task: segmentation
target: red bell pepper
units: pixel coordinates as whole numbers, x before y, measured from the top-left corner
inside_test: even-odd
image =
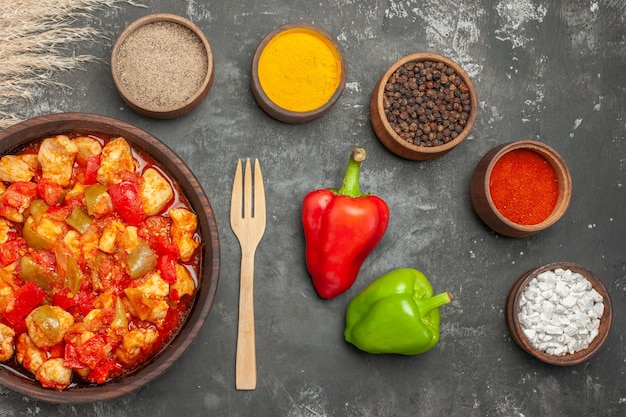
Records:
[[[23,332],[27,329],[24,320],[27,315],[44,300],[46,293],[42,288],[31,282],[26,282],[23,286],[16,290],[14,297],[14,301],[12,309],[3,313],[4,317],[17,333]]]
[[[116,210],[125,221],[132,226],[139,226],[143,221],[145,216],[141,199],[139,189],[132,181],[123,181],[117,184],[111,184],[108,188],[108,192],[111,198],[113,205]]]
[[[42,178],[37,184],[36,189],[37,193],[42,200],[49,206],[53,206],[57,204],[60,200],[64,193],[64,190],[62,186],[47,178]]]
[[[361,192],[359,184],[360,164],[365,158],[365,150],[361,148],[354,148],[340,190],[324,189],[313,191],[306,195],[303,202],[302,219],[306,243],[306,264],[316,290],[321,297],[327,299],[333,298],[348,290],[354,283],[363,262],[383,237],[388,225],[389,211],[387,204],[379,197]]]
[[[180,256],[179,250],[177,246],[169,242],[161,235],[155,235],[150,242],[150,247],[155,250],[158,257],[158,262],[157,267],[163,280],[169,284],[173,284],[177,281],[176,272],[176,263]]]
[[[2,202],[7,205],[22,211],[26,209],[37,195],[37,187],[36,183],[19,181],[11,184],[2,195]]]
[[[97,181],[97,173],[101,165],[101,154],[89,156],[87,160],[86,164],[83,183],[86,185],[94,185]]]
[[[112,360],[106,360],[90,372],[86,378],[89,381],[98,384],[103,384],[110,378],[120,372],[122,368],[120,364],[116,361]]]
[[[20,251],[25,251],[26,247],[26,243],[23,239],[14,237],[15,238],[11,238],[2,244],[0,244],[0,267],[4,267],[11,264],[20,258]]]

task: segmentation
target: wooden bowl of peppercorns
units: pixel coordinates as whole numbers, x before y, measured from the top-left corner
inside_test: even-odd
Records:
[[[469,76],[460,65],[448,58],[434,53],[416,53],[404,57],[393,64],[382,76],[374,89],[370,103],[370,113],[372,126],[378,138],[391,152],[401,157],[412,160],[428,160],[437,158],[449,152],[468,136],[475,122],[478,104],[475,87]]]

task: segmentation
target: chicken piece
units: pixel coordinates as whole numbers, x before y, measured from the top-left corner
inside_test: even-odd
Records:
[[[103,231],[99,241],[98,248],[103,252],[111,254],[115,250],[116,244],[117,236],[125,232],[125,227],[120,221],[114,220]]]
[[[74,161],[76,155],[78,151],[78,147],[65,135],[58,135],[58,136],[45,139],[41,144],[37,158],[42,170],[42,177],[52,180],[63,187],[67,187],[70,183]]]
[[[163,280],[158,272],[154,272],[141,279],[141,282],[135,288],[139,290],[146,296],[153,299],[165,297],[169,294],[169,284]]]
[[[10,283],[5,280],[5,277],[10,280],[10,274],[3,269],[0,269],[0,314],[4,313],[9,303],[12,307],[14,304],[14,290]]]
[[[15,348],[14,347],[14,341],[15,333],[13,329],[1,323],[0,324],[0,362],[4,362],[8,360],[13,357]]]
[[[178,248],[180,253],[180,259],[184,262],[190,260],[199,244],[199,241],[194,237],[197,227],[197,218],[195,214],[184,208],[178,208],[167,211],[173,222],[171,228],[171,234],[173,242]]]
[[[39,165],[36,154],[23,154],[21,155],[5,155],[0,158],[0,180],[8,182],[14,182],[23,181],[27,182],[31,180]]]
[[[124,230],[118,237],[117,244],[122,247],[125,252],[129,254],[139,245],[141,241],[138,235],[138,231],[137,227],[133,226],[127,226]]]
[[[65,247],[76,257],[80,257],[82,252],[81,244],[80,239],[81,241],[81,234],[74,230],[69,230],[65,235],[62,240]]]
[[[26,220],[26,225],[31,228],[34,233],[40,238],[48,242],[52,243],[62,239],[66,232],[67,228],[66,224],[50,219],[44,215],[39,222],[35,221],[31,215]]]
[[[157,323],[166,317],[169,308],[168,304],[163,297],[151,298],[140,290],[133,288],[126,288],[124,291],[128,301],[128,312],[132,315],[142,320],[148,321],[153,323]]]
[[[99,251],[98,247],[100,238],[100,233],[98,229],[94,227],[90,227],[85,233],[80,236],[80,241],[83,259],[90,259],[97,255]]]
[[[71,383],[72,369],[65,367],[63,358],[54,358],[47,360],[40,366],[35,375],[35,378],[41,383],[44,388],[52,388],[60,391],[67,387]]]
[[[23,333],[18,336],[18,341],[16,347],[16,359],[25,369],[34,375],[47,358],[47,356],[45,352],[37,347],[26,333]]]
[[[24,223],[24,217],[23,213],[16,208],[5,204],[0,200],[0,216],[1,216],[10,221],[16,223]]]
[[[131,173],[135,172],[135,164],[130,145],[124,138],[119,137],[106,144],[102,150],[101,157],[101,164],[97,174],[97,181],[103,184],[116,184],[121,182],[125,173]]]
[[[51,306],[45,305],[36,308],[27,315],[25,319],[29,337],[36,346],[40,348],[51,347],[60,343],[68,330],[74,323],[74,319],[72,315],[61,308],[57,306]]]
[[[77,202],[79,206],[84,200],[85,189],[87,187],[81,183],[76,183],[65,195],[63,198],[66,204],[70,204],[72,202]]]
[[[147,350],[155,343],[158,338],[158,332],[151,328],[137,328],[125,333],[122,338],[122,342],[115,352],[118,359],[127,364],[133,363],[141,352]]]
[[[164,298],[168,295],[170,291],[169,284],[164,281],[158,272],[154,272],[141,279],[137,286],[133,288],[128,288],[124,290],[131,307],[131,313],[142,320],[149,321],[155,323],[165,318],[169,307]]]
[[[10,228],[10,224],[6,219],[2,218],[0,218],[0,244],[4,243],[8,240]]]
[[[99,141],[93,138],[85,136],[78,136],[80,137],[73,138],[72,142],[77,145],[78,151],[75,158],[76,162],[82,165],[85,165],[89,157],[101,154],[102,150],[102,146]]]
[[[171,285],[171,291],[175,290],[179,298],[185,295],[193,295],[194,291],[196,287],[196,283],[188,270],[182,265],[176,263],[176,282]]]
[[[141,188],[141,196],[144,213],[148,216],[155,215],[162,211],[173,198],[174,194],[172,187],[163,175],[153,167],[146,169],[142,176],[143,180]]]

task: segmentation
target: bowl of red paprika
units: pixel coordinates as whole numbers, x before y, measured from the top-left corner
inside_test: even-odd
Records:
[[[370,102],[370,116],[373,129],[381,143],[394,154],[409,160],[429,160],[441,157],[456,147],[470,134],[476,119],[478,108],[476,89],[468,73],[456,62],[448,57],[433,53],[421,52],[408,55],[393,63],[381,77],[373,90]]]
[[[218,231],[211,205],[198,180],[182,159],[161,141],[145,131],[120,120],[88,113],[61,113],[36,117],[0,131],[0,186],[30,205],[21,213],[0,195],[0,223],[9,224],[9,238],[0,243],[3,256],[0,271],[0,288],[4,289],[0,302],[0,342],[0,385],[26,396],[51,403],[72,404],[109,400],[130,393],[154,380],[168,370],[192,344],[207,319],[217,291],[220,264]],[[140,188],[144,214],[135,227],[129,214],[119,209],[113,190],[115,184],[130,184],[133,180]],[[61,167],[71,168],[68,184],[61,186],[60,180],[49,180],[41,194],[38,187]],[[175,232],[168,216],[174,223],[179,216],[188,227],[195,223],[195,231],[185,236],[180,228]],[[120,233],[112,240],[103,239],[106,222],[118,225]],[[50,234],[37,227],[45,221],[59,231],[58,239],[49,241]],[[91,161],[98,161],[99,168],[92,184],[88,181]],[[12,243],[21,245],[15,259],[6,259]],[[164,202],[148,212],[145,197],[157,197],[147,202]],[[48,363],[58,372],[54,375],[38,371]],[[58,184],[63,195],[48,199],[54,189],[51,184]],[[136,348],[125,349],[124,341],[141,341]],[[172,188],[166,197],[155,189],[156,184],[161,190]],[[19,190],[38,189],[36,196]],[[43,334],[36,329],[41,317],[43,325]],[[49,160],[42,152],[45,141],[47,147]],[[101,190],[94,199],[90,190]],[[160,291],[151,293],[151,282]],[[33,178],[9,178],[19,174]],[[123,175],[122,183],[115,179],[116,174]],[[43,354],[44,364],[35,360]],[[43,270],[42,259],[48,260]],[[41,344],[54,339],[54,344]],[[7,284],[15,290],[7,292]]]
[[[570,202],[572,190],[572,180],[567,164],[557,151],[544,143],[532,140],[520,140],[494,147],[483,156],[475,168],[470,187],[471,200],[476,213],[491,229],[500,234],[511,237],[523,237],[535,234],[548,228],[554,224],[565,214]]]

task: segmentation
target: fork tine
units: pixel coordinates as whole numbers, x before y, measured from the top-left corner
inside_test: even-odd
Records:
[[[244,187],[243,192],[244,208],[243,217],[248,218],[252,217],[252,178],[250,161],[249,157],[246,161],[244,176]]]
[[[234,221],[241,218],[242,208],[242,167],[241,160],[238,160],[234,179],[233,184],[233,188],[231,198],[231,211],[230,209],[231,225],[232,225]]]
[[[260,164],[257,158],[255,160],[254,190],[254,217],[259,219],[259,221],[263,220],[263,224],[265,222],[266,214],[266,210],[264,186],[262,174]]]

